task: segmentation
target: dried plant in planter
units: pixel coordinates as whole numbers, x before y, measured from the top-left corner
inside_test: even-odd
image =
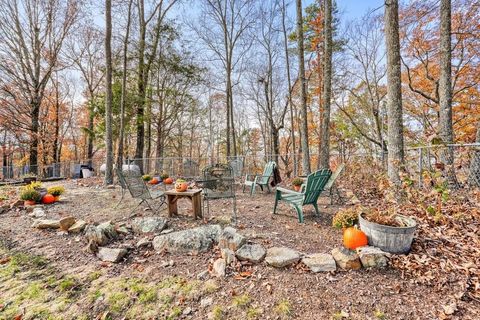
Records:
[[[362,212],[362,216],[368,221],[383,225],[395,227],[403,227],[407,226],[402,220],[397,218],[395,211],[391,209],[384,211],[377,208],[370,208]]]

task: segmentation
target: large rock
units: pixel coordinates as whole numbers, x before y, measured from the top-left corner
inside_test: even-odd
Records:
[[[159,217],[138,217],[140,218],[135,218],[132,222],[132,228],[134,232],[138,234],[147,233],[159,233],[164,229],[166,228],[167,224],[167,220],[163,218]]]
[[[227,265],[229,265],[234,262],[235,262],[235,253],[231,250],[227,248],[223,248],[222,250],[221,248],[221,256],[225,261]]]
[[[236,251],[236,257],[240,260],[244,260],[249,261],[254,263],[258,263],[260,262],[265,258],[266,252],[265,248],[259,244],[246,244]]]
[[[328,254],[320,253],[316,253],[318,254],[313,254],[303,258],[302,261],[311,271],[316,273],[319,272],[326,272],[335,271],[336,269],[336,263],[332,255]]]
[[[279,268],[288,266],[299,261],[301,257],[299,253],[292,249],[285,247],[273,247],[268,249],[265,259],[268,265]]]
[[[220,258],[213,263],[213,274],[218,277],[225,277],[226,273],[226,263],[224,259]]]
[[[387,266],[388,262],[388,253],[387,253],[376,247],[370,246],[365,246],[356,249],[358,255],[362,264],[366,268],[383,268]]]
[[[141,239],[137,242],[136,247],[139,248],[146,247],[150,247],[152,245],[152,241],[148,238],[146,237]]]
[[[124,173],[133,172],[137,174],[141,174],[139,173],[141,172],[139,166],[135,164],[130,164],[128,165],[122,165],[122,172]]]
[[[349,270],[351,269],[356,270],[361,269],[361,265],[360,260],[358,256],[355,251],[349,250],[343,247],[339,247],[332,250],[331,253],[336,262],[339,267],[345,270]]]
[[[65,217],[59,220],[60,228],[61,229],[65,231],[66,231],[72,226],[75,224],[76,220],[74,217],[70,216],[66,217]]]
[[[60,225],[59,220],[45,219],[38,219],[33,222],[32,227],[40,229],[56,229],[60,228]]]
[[[112,240],[117,239],[118,235],[114,228],[114,225],[110,221],[99,224],[98,226],[90,225],[85,229],[85,235],[88,241],[92,241],[101,246],[106,244]]]
[[[115,263],[120,262],[127,253],[127,249],[115,249],[104,247],[99,247],[98,249],[97,256],[100,260],[108,262],[112,262]]]
[[[73,233],[78,233],[82,232],[85,228],[87,224],[84,220],[77,220],[69,229],[68,227],[68,232]]]
[[[46,214],[44,209],[40,207],[35,207],[33,210],[33,211],[31,215],[36,218],[42,218],[46,217]]]
[[[217,242],[220,234],[222,230],[220,225],[208,225],[190,229],[174,232],[168,234],[156,236],[153,240],[153,246],[156,251],[160,251],[165,249],[171,252],[203,252],[209,250],[213,244]]]
[[[246,241],[246,238],[240,234],[237,233],[236,229],[235,229],[231,227],[226,227],[221,234],[218,241],[219,243],[219,247],[222,248],[227,248],[234,251],[238,250]]]

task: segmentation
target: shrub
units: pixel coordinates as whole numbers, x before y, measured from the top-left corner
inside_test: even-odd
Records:
[[[25,188],[21,191],[20,196],[21,200],[28,201],[32,201],[39,202],[41,199],[41,195],[36,189],[32,188]]]
[[[358,223],[358,217],[359,209],[357,208],[346,208],[348,209],[343,209],[337,212],[334,217],[333,220],[332,224],[335,228],[340,229],[351,227]]]
[[[143,174],[142,179],[147,182],[151,180],[152,180],[152,176],[150,175],[144,175]]]
[[[161,175],[160,176],[161,179],[163,180],[169,178],[169,174],[164,171],[163,171]]]
[[[29,188],[37,190],[41,188],[42,186],[41,182],[40,181],[37,181],[33,182],[23,187],[25,188]]]
[[[297,186],[299,186],[303,184],[304,182],[304,180],[298,177],[292,180],[292,185]]]
[[[52,194],[54,196],[58,196],[62,195],[65,191],[65,188],[61,186],[55,186],[48,188],[47,193]]]

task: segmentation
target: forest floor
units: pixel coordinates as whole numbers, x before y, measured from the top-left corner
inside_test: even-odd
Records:
[[[205,253],[189,255],[156,252],[151,248],[136,249],[135,245],[140,238],[132,235],[117,241],[116,245],[129,245],[133,247],[125,261],[116,264],[102,262],[95,255],[85,252],[86,241],[83,236],[51,230],[39,230],[31,227],[33,220],[25,210],[12,210],[0,215],[0,319],[429,319],[479,319],[480,305],[479,301],[454,299],[454,290],[416,283],[415,279],[392,267],[384,269],[311,273],[300,263],[285,269],[271,268],[264,263],[227,268],[227,277],[217,278],[208,274],[203,279],[198,275],[210,269],[213,261],[220,256],[218,247]],[[265,247],[284,246],[306,253],[326,253],[341,245],[341,231],[332,228],[332,216],[340,207],[328,204],[329,199],[321,198],[320,216],[313,217],[313,208],[306,208],[305,223],[299,224],[292,209],[282,203],[278,215],[272,215],[274,195],[260,192],[253,196],[242,194],[239,186],[237,194],[238,222],[236,228],[250,240]],[[60,202],[46,207],[48,218],[73,216],[91,223],[127,221],[130,212],[136,204],[129,196],[118,208],[114,208],[119,199],[120,190],[101,188],[99,179],[94,178],[81,181],[69,180],[45,185],[64,185],[67,191]],[[212,201],[210,215],[205,220],[193,220],[189,201],[179,202],[179,217],[169,218],[169,229],[181,230],[214,222],[228,224],[232,208],[231,201]],[[140,207],[136,214],[146,216],[155,214]],[[166,209],[156,214],[167,218]]]

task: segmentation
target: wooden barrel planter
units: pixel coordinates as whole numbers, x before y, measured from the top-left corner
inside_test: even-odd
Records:
[[[404,225],[408,225],[405,227],[397,227],[382,225],[369,221],[362,217],[362,214],[359,214],[359,219],[360,229],[367,234],[369,245],[377,247],[386,252],[397,254],[409,253],[417,225],[415,220],[406,216],[397,214],[395,219],[400,219]]]

